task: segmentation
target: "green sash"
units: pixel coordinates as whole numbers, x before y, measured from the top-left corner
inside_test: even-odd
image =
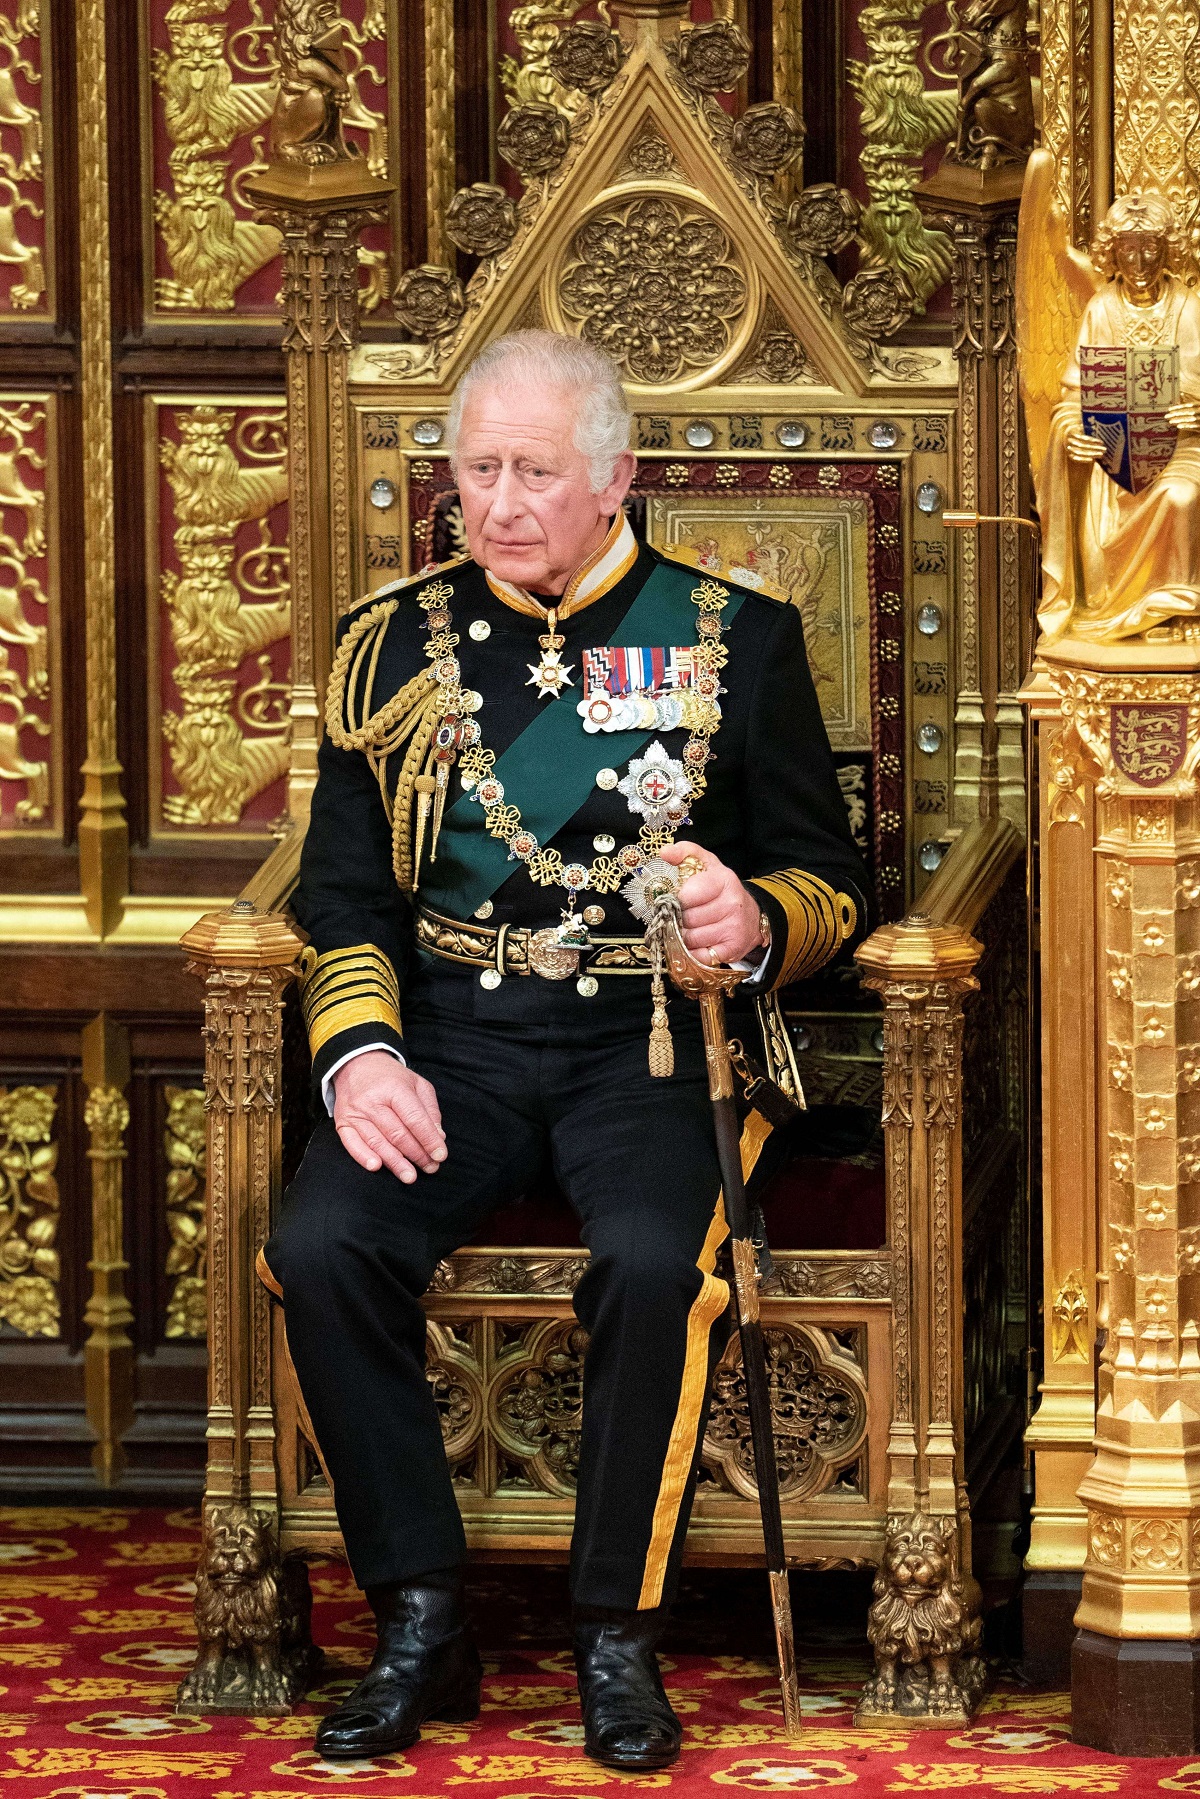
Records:
[[[523,825],[545,846],[586,801],[601,766],[617,767],[635,754],[654,733],[653,729],[593,734],[585,733],[576,709],[582,689],[578,685],[547,704],[498,759],[493,774],[505,785],[506,799],[520,807]],[[436,863],[427,864],[419,898],[436,909],[466,919],[504,884],[518,866],[505,842],[487,834],[483,807],[465,792],[445,814],[438,842]],[[699,612],[691,597],[704,572],[660,562],[609,639],[613,643],[674,645],[695,642]],[[732,588],[721,618],[726,624],[735,616],[744,596]]]

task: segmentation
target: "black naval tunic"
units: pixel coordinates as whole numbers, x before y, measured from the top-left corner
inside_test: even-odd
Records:
[[[669,1079],[648,1078],[649,981],[643,972],[585,981],[545,979],[485,940],[492,975],[417,946],[419,907],[477,935],[558,925],[568,896],[560,886],[537,886],[517,859],[478,917],[453,848],[424,863],[417,898],[397,888],[388,811],[366,754],[324,740],[293,911],[309,937],[303,998],[317,1083],[368,1045],[390,1048],[435,1085],[449,1152],[437,1173],[404,1185],[385,1168],[368,1173],[342,1147],[330,1118],[319,1124],[263,1256],[271,1286],[282,1297],[292,1358],[331,1480],[350,1565],[361,1587],[408,1579],[463,1560],[464,1538],[425,1368],[425,1321],[419,1302],[440,1260],[473,1237],[491,1212],[528,1189],[548,1166],[577,1215],[591,1261],[573,1302],[589,1334],[572,1567],[576,1603],[633,1609],[669,1603],[678,1577],[712,1373],[728,1335],[729,1290],[716,1265],[725,1227],[697,1006],[675,995],[670,1004],[676,1070]],[[737,609],[721,639],[728,653],[706,790],[677,836],[700,842],[751,884],[772,929],[761,989],[772,990],[822,965],[865,926],[866,873],[851,838],[795,608],[718,574]],[[499,757],[551,706],[577,708],[584,650],[630,643],[620,624],[664,558],[634,540],[618,518],[605,546],[628,544],[613,576],[557,625],[575,684],[548,701],[529,682],[545,623],[514,610],[470,559],[396,586],[400,602],[378,647],[370,704],[377,709],[425,666],[426,616],[418,601],[431,579],[448,581],[462,686],[479,693],[481,741]],[[598,840],[635,841],[641,821],[605,772],[551,841],[567,862],[593,863]],[[622,895],[581,893],[578,904],[604,907],[595,937],[641,937]],[[614,740],[601,732],[584,739],[595,772],[607,769]],[[677,760],[688,732],[650,732]],[[699,582],[707,570],[675,567],[681,579]],[[537,777],[551,789],[561,771],[549,765]],[[524,810],[534,795],[505,791]],[[400,755],[387,765],[393,794]],[[452,779],[447,816],[460,797]]]

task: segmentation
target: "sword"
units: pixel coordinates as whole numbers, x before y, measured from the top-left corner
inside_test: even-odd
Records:
[[[743,975],[724,966],[708,967],[694,960],[681,938],[677,902],[659,925],[662,948],[672,982],[682,993],[699,1001],[726,1216],[731,1236],[735,1302],[750,1418],[752,1442],[770,1588],[785,1728],[789,1739],[801,1734],[801,1714],[795,1648],[765,1350],[761,1324],[752,1228],[740,1157],[741,1129],[734,1096],[734,1074],[725,1016],[725,994],[740,985]],[[680,881],[695,871],[690,857],[679,868]]]

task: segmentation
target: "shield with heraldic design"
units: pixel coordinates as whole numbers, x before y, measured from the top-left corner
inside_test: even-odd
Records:
[[[1187,746],[1188,708],[1185,704],[1149,703],[1117,703],[1111,709],[1110,740],[1114,764],[1128,779],[1142,787],[1160,787],[1177,774],[1183,763]]]

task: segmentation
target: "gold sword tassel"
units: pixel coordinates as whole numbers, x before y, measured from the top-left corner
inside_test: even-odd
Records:
[[[675,1062],[673,1040],[669,1025],[661,948],[656,948],[656,961],[652,981],[652,995],[653,1009],[648,1050],[649,1073],[652,1078],[668,1078],[673,1075]]]

